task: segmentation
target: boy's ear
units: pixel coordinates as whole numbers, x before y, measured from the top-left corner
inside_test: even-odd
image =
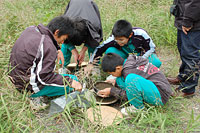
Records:
[[[131,32],[131,35],[130,33],[129,38],[131,38],[133,34],[133,32]]]
[[[58,36],[59,30],[58,29],[54,32],[54,36]]]

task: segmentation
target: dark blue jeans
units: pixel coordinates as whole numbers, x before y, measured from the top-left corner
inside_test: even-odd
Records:
[[[187,35],[181,30],[178,30],[177,35],[177,45],[180,55],[182,62],[181,66],[180,66],[178,78],[181,80],[181,83],[179,87],[179,90],[182,90],[182,92],[187,93],[191,93],[195,92],[195,88],[198,84],[199,75],[200,71],[200,31],[189,31]]]

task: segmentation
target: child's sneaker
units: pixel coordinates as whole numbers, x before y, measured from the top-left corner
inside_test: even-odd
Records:
[[[124,115],[128,115],[128,114],[137,112],[139,109],[138,109],[133,106],[128,106],[130,107],[126,107],[121,109],[121,113]]]
[[[32,109],[35,110],[45,109],[47,106],[48,105],[44,103],[45,99],[44,101],[44,97],[40,96],[42,97],[30,98],[30,104]]]

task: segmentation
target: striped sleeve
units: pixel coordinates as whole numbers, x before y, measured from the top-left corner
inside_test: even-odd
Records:
[[[110,47],[116,47],[114,39],[114,36],[113,35],[110,37],[95,49],[91,57],[90,58],[89,63],[90,61],[90,63],[94,61],[94,59],[98,57],[102,57],[103,53]]]
[[[155,52],[155,47],[156,47],[154,43],[153,42],[153,41],[146,31],[142,29],[138,29],[134,30],[135,35],[140,35],[146,40],[150,39],[149,45],[150,49],[147,51],[145,53],[142,57],[146,59],[147,58],[152,54]]]
[[[42,42],[38,50],[37,56],[36,57],[33,62],[33,66],[31,68],[30,85],[31,83],[34,92],[36,93],[40,90],[38,84],[38,82],[43,85],[56,86],[60,87],[64,87],[64,84],[68,85],[71,84],[72,80],[72,79],[68,77],[63,77],[62,75],[54,73],[55,65],[55,61],[57,57],[57,50],[53,44],[52,43],[52,42],[44,39],[44,40],[43,44]]]

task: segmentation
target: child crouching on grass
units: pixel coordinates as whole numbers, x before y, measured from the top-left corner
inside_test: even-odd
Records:
[[[117,77],[116,80],[116,84],[122,89],[120,90],[119,90],[113,87],[114,88],[105,88],[105,89],[98,92],[99,95],[103,97],[111,96],[111,95],[116,97],[120,99],[128,99],[128,100],[131,105],[131,106],[122,109],[121,111],[123,114],[127,114],[127,112],[133,112],[137,109],[143,109],[144,107],[144,103],[148,103],[148,104],[156,106],[163,105],[167,102],[169,98],[172,94],[172,91],[169,83],[164,75],[158,68],[151,64],[148,60],[143,58],[140,56],[131,55],[126,59],[124,60],[123,58],[116,54],[112,53],[108,53],[103,57],[102,62],[102,68],[104,72],[107,72],[113,76]]]

